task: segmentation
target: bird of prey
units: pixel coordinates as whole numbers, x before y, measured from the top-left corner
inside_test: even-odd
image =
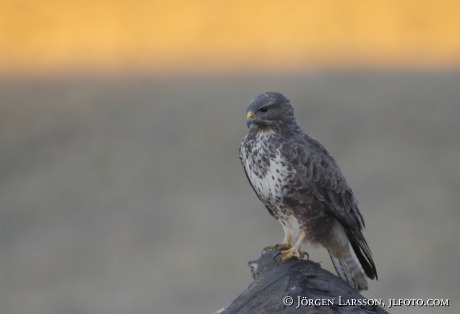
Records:
[[[256,194],[268,210],[281,224],[285,234],[284,239],[280,244],[265,247],[265,251],[273,249],[279,250],[281,261],[294,257],[302,258],[304,254],[300,249],[302,244],[308,242],[314,245],[321,245],[327,249],[338,275],[352,287],[359,291],[368,289],[367,279],[377,279],[377,273],[370,249],[362,233],[365,224],[359,209],[359,203],[335,160],[324,146],[304,132],[297,122],[290,102],[284,95],[274,92],[266,92],[253,99],[249,104],[247,110],[246,123],[249,128],[249,133],[242,141],[239,148],[239,155],[247,177]]]

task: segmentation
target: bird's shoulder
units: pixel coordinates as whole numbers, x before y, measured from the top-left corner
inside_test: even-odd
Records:
[[[300,132],[284,138],[286,139],[280,143],[280,151],[283,157],[291,163],[298,172],[306,177],[308,181],[318,182],[322,180],[332,179],[333,178],[337,181],[341,181],[346,182],[336,161],[327,149],[318,141],[304,132]],[[332,181],[330,188],[335,189]]]

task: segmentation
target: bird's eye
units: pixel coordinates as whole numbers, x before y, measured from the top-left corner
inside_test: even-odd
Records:
[[[263,107],[258,110],[261,112],[267,112],[268,111],[268,107]]]

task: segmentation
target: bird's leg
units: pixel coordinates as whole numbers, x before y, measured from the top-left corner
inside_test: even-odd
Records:
[[[290,243],[291,241],[291,236],[287,233],[286,232],[282,243],[269,246],[265,247],[262,251],[262,255],[267,252],[274,249],[278,251],[287,250],[291,248],[292,247]]]
[[[305,254],[304,252],[300,251],[300,247],[302,244],[306,236],[306,235],[302,230],[299,237],[294,246],[293,246],[288,249],[283,251],[276,254],[275,259],[279,254],[281,257],[281,261],[284,261],[289,259],[292,257],[303,258]]]

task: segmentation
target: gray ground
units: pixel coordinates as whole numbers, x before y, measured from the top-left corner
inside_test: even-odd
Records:
[[[281,242],[283,235],[282,228],[266,211],[248,184],[238,158],[238,144],[246,133],[245,108],[253,97],[267,90],[280,91],[292,100],[298,119],[305,131],[322,142],[334,155],[359,199],[367,225],[364,233],[374,254],[380,280],[372,283],[366,297],[386,300],[390,298],[450,298],[450,308],[403,307],[386,310],[396,313],[460,313],[459,229],[460,211],[460,73],[427,72],[423,73],[317,73],[275,76],[193,77],[51,78],[0,80],[0,313],[75,314],[211,313],[230,304],[252,281],[247,262],[257,258],[263,246]],[[311,258],[333,272],[333,268],[325,249],[307,248]]]

